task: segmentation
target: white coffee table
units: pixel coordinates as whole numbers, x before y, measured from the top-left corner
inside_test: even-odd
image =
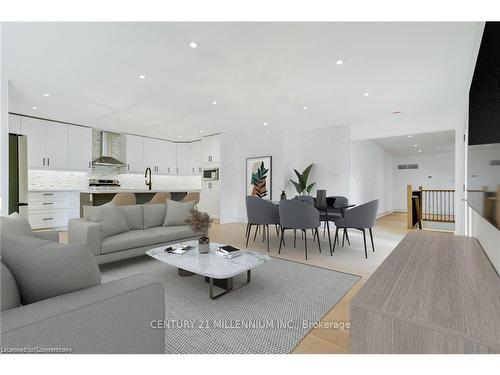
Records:
[[[209,285],[209,295],[212,300],[237,289],[247,284],[251,281],[251,269],[261,265],[271,260],[269,256],[256,253],[252,251],[243,251],[242,255],[231,259],[227,259],[221,256],[216,254],[216,250],[224,244],[214,243],[210,243],[210,249],[208,254],[200,254],[197,241],[189,241],[181,244],[195,246],[194,249],[181,255],[179,254],[168,253],[164,251],[168,246],[164,246],[152,249],[146,252],[146,254],[162,262],[178,268],[178,272],[180,276],[190,276],[196,274],[204,276]],[[233,286],[233,277],[245,272],[247,273],[247,282],[235,288]],[[214,285],[226,290],[218,295],[214,295]]]

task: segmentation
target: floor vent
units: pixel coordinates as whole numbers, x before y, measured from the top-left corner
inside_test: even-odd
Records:
[[[408,164],[408,169],[418,169],[418,164]]]
[[[399,164],[398,167],[399,171],[400,170],[408,169],[408,165],[406,164]]]

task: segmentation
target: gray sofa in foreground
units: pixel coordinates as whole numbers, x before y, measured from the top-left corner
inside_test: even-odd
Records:
[[[0,344],[4,353],[164,353],[164,330],[151,328],[151,321],[165,318],[164,288],[160,281],[149,275],[136,275],[101,285],[101,275],[94,255],[83,245],[68,245],[40,238],[37,233],[33,233],[27,221],[17,216],[0,218],[0,241],[1,255],[0,270],[1,282],[0,325],[1,329]],[[45,238],[57,239],[55,235],[43,234]]]
[[[68,240],[70,244],[85,244],[96,257],[99,264],[142,255],[148,250],[159,246],[197,239],[203,234],[193,232],[185,221],[189,215],[189,210],[194,207],[195,202],[179,202],[167,200],[167,203],[138,205],[118,206],[111,204],[84,207],[84,219],[70,219],[68,227]]]

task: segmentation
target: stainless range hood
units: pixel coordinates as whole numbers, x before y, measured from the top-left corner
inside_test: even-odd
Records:
[[[112,156],[112,145],[113,137],[118,135],[113,133],[102,131],[101,134],[101,156],[93,161],[92,165],[101,166],[125,166],[125,164],[120,161],[116,159]]]

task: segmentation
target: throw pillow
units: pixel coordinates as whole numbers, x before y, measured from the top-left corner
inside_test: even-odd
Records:
[[[190,216],[190,210],[194,209],[196,203],[195,201],[181,202],[170,200],[167,199],[167,210],[163,226],[170,226],[187,225],[186,221]]]
[[[50,241],[15,235],[5,235],[1,237],[2,260],[13,274],[18,286],[22,304],[28,304],[78,290],[88,288],[100,284],[101,276],[95,257],[84,245],[67,245]]]
[[[127,225],[130,230],[142,230],[144,225],[143,214],[143,210],[142,205],[126,205],[124,206],[118,206],[123,214],[126,221]]]
[[[160,227],[163,225],[165,218],[167,207],[165,203],[161,204],[143,204],[144,225],[144,229],[152,227]]]
[[[8,267],[1,261],[1,268],[0,272],[1,280],[1,289],[0,293],[1,301],[1,311],[9,310],[20,306],[20,300],[19,291],[14,277]]]
[[[20,235],[32,237],[36,237],[35,236],[29,223],[25,218],[21,216],[16,212],[6,217],[0,217],[0,233],[3,235]]]
[[[84,217],[93,222],[101,224],[103,237],[104,238],[117,234],[129,231],[129,228],[122,212],[117,206],[111,203],[100,206],[84,206]]]

